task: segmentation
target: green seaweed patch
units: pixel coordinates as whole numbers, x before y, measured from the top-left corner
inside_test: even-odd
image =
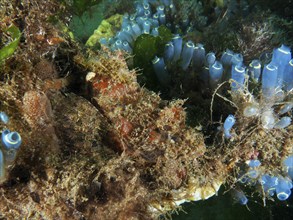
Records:
[[[21,34],[20,30],[14,25],[10,25],[7,29],[3,31],[10,39],[8,43],[4,47],[0,49],[0,64],[6,59],[10,57],[15,51],[18,46],[20,40]]]
[[[77,10],[79,11],[74,12],[71,20],[69,24],[69,28],[70,30],[73,34],[75,39],[85,43],[94,31],[100,24],[104,17],[105,6],[102,4],[93,5],[87,10],[82,13],[81,14],[82,10]]]
[[[157,53],[157,42],[158,38],[148,34],[141,34],[136,40],[134,44],[133,50],[134,56],[134,60],[133,60],[135,68],[143,69],[143,73],[140,75],[138,75],[138,79],[141,84],[145,84],[148,88],[150,86],[152,87],[156,85],[156,77],[153,71],[152,64],[151,65],[152,60]]]
[[[152,61],[155,56],[162,56],[164,51],[164,45],[172,39],[172,34],[170,30],[164,26],[160,26],[158,32],[159,30],[159,36],[156,37],[148,34],[143,34],[139,36],[136,40],[134,44],[133,50],[134,58],[134,67],[137,68],[142,69],[142,74],[138,76],[138,79],[141,84],[146,85],[150,89],[157,92],[159,86],[158,81],[153,69],[152,65]]]
[[[161,40],[159,40],[157,45],[159,50],[158,53],[159,56],[162,56],[163,54],[164,48],[166,43],[167,43],[173,38],[173,34],[171,32],[168,28],[164,26],[160,26],[158,29],[159,35],[159,39]]]
[[[99,26],[89,38],[86,43],[86,46],[92,47],[95,50],[93,47],[97,46],[95,45],[100,45],[99,41],[103,38],[108,39],[114,36],[116,32],[120,29],[121,29],[122,19],[123,21],[123,16],[119,14],[115,14],[108,18],[103,20]]]

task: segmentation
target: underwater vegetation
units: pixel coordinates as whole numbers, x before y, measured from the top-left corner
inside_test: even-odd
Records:
[[[11,38],[11,41],[8,43],[6,43],[6,46],[1,46],[0,55],[0,63],[1,63],[7,58],[13,54],[17,47],[19,43],[21,34],[19,30],[16,26],[12,25],[6,28],[5,27],[1,27],[1,29],[4,28],[1,31]]]
[[[292,118],[293,96],[292,21],[289,13],[283,14],[260,1],[217,0],[213,1],[160,0],[124,1],[47,1],[41,4],[36,0],[26,1],[1,1],[0,68],[0,126],[1,133],[0,156],[0,217],[6,219],[148,219],[171,218],[185,208],[186,203],[205,204],[209,201],[227,201],[222,197],[230,193],[237,206],[249,207],[256,203],[270,207],[282,204],[289,214],[292,209],[293,147]],[[83,31],[76,28],[80,22],[89,29]],[[269,218],[276,219],[276,211],[272,211]],[[284,12],[291,6],[282,2]]]

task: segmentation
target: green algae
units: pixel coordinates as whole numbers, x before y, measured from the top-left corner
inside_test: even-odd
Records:
[[[172,39],[172,33],[166,26],[161,26],[158,28],[159,36],[155,37],[151,35],[147,34],[143,34],[139,36],[136,40],[134,44],[133,52],[134,56],[133,61],[134,59],[134,68],[138,68],[143,70],[143,74],[138,76],[138,78],[141,84],[146,84],[146,86],[150,88],[155,90],[158,85],[158,81],[155,74],[151,63],[155,56],[162,56],[164,49],[166,43]]]
[[[99,44],[99,41],[103,38],[109,39],[109,38],[114,36],[116,31],[121,27],[122,19],[123,16],[118,14],[116,14],[107,19],[104,19],[99,26],[89,38],[86,43],[86,46],[93,47]]]
[[[4,47],[0,49],[0,64],[6,59],[12,55],[14,55],[13,54],[17,48],[20,40],[21,34],[19,28],[14,25],[10,25],[5,31],[4,29],[4,33],[10,36],[11,41],[4,46]]]
[[[88,9],[82,13],[82,10],[77,10],[77,14],[73,15],[72,19],[69,25],[70,30],[72,30],[73,34],[77,40],[82,41],[80,42],[85,42],[101,22],[103,19],[104,14],[103,13],[105,9],[103,4],[99,4],[89,7],[89,6],[85,9]]]

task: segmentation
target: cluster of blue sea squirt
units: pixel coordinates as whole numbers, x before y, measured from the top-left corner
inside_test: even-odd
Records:
[[[176,25],[172,22],[176,12],[175,6],[171,0],[157,1],[153,1],[143,0],[145,1],[135,3],[136,8],[135,13],[131,14],[125,14],[122,21],[121,30],[117,32],[115,36],[109,39],[101,38],[100,43],[105,45],[109,47],[113,50],[123,50],[129,53],[132,53],[135,40],[142,34],[149,34],[153,36],[159,36],[159,26],[163,25],[173,30],[176,30]],[[192,28],[191,24],[188,19],[187,19],[182,22],[181,29],[188,33]],[[156,9],[154,10],[153,4],[157,5]]]
[[[159,81],[164,85],[168,84],[171,79],[165,62],[173,62],[181,58],[181,68],[186,71],[188,68],[201,69],[199,79],[212,90],[216,88],[221,83],[228,80],[231,86],[230,88],[232,100],[236,103],[239,97],[249,97],[241,116],[249,118],[253,117],[260,118],[261,125],[265,130],[276,129],[286,129],[291,123],[291,113],[293,105],[292,99],[293,79],[293,60],[291,56],[290,48],[283,45],[273,51],[271,59],[269,63],[264,63],[259,60],[254,60],[246,67],[244,63],[243,56],[227,49],[222,55],[219,61],[216,60],[216,55],[212,52],[206,54],[204,47],[200,44],[194,45],[190,40],[184,44],[180,36],[176,35],[172,41],[166,45],[164,57],[156,57],[153,61],[154,69]],[[242,183],[247,184],[261,184],[265,196],[273,196],[276,194],[277,198],[282,201],[288,199],[291,193],[293,172],[293,154],[285,159],[282,165],[284,169],[284,173],[273,176],[260,171],[258,168],[262,163],[258,160],[251,160],[247,162],[249,167],[248,171],[238,180]],[[236,122],[236,117],[231,114],[225,120],[223,126],[223,134],[226,139],[233,139],[233,135],[237,135],[231,130]],[[261,91],[257,99],[248,89],[248,83],[259,85]],[[240,189],[236,194],[242,204],[246,204],[248,200]],[[283,103],[280,108],[278,103]]]
[[[248,170],[244,174],[239,177],[238,181],[242,184],[253,186],[261,186],[261,192],[264,196],[272,198],[274,195],[281,201],[287,200],[291,194],[291,190],[293,187],[292,178],[293,180],[293,172],[292,174],[293,167],[293,155],[288,156],[283,162],[282,166],[284,171],[283,174],[271,175],[266,173],[262,171],[261,167],[261,163],[258,159],[254,159],[246,161],[248,166]],[[246,206],[248,200],[243,191],[239,192],[241,195],[241,204]]]
[[[129,15],[124,15],[121,30],[117,33],[115,37],[108,39],[101,39],[100,43],[106,45],[114,50],[120,49],[129,53],[133,53],[133,46],[136,39],[143,34],[159,35],[158,27],[162,25],[170,29],[172,33],[175,33],[170,41],[165,44],[163,55],[154,57],[152,61],[153,69],[160,84],[164,87],[171,86],[174,64],[181,69],[181,72],[196,72],[198,80],[207,88],[213,92],[221,83],[230,82],[230,90],[232,101],[237,104],[239,97],[246,97],[246,101],[245,106],[237,116],[230,114],[225,120],[222,127],[223,135],[227,141],[233,141],[233,137],[237,135],[233,128],[237,121],[237,117],[252,118],[258,118],[264,130],[279,129],[286,129],[291,123],[291,119],[293,103],[292,99],[293,83],[293,61],[289,47],[283,45],[273,50],[271,58],[267,60],[257,59],[253,60],[249,63],[244,62],[243,55],[232,51],[228,49],[224,51],[218,60],[215,52],[207,52],[203,44],[199,43],[195,43],[190,40],[184,40],[182,34],[192,31],[192,23],[187,20],[182,21],[180,25],[173,23],[176,14],[176,10],[173,2],[168,0],[162,1],[147,1],[136,2],[136,13]],[[263,192],[266,196],[272,196],[276,195],[279,200],[287,200],[291,194],[293,173],[293,155],[289,155],[280,166],[284,168],[284,172],[273,175],[261,170],[261,163],[258,159],[254,159],[247,161],[248,168],[239,179],[240,183],[253,185],[258,184],[262,186]],[[248,200],[242,191],[237,191],[238,198],[241,198],[241,203],[246,204]],[[259,88],[257,95],[249,91],[249,84]]]
[[[293,104],[292,100],[293,78],[293,60],[291,56],[290,48],[283,45],[273,50],[272,57],[267,64],[261,65],[261,61],[257,60],[253,60],[247,68],[243,64],[232,66],[231,78],[232,80],[231,87],[232,97],[236,100],[238,95],[248,95],[248,100],[246,106],[243,110],[241,117],[258,117],[264,130],[279,129],[285,129],[291,124],[292,110]],[[262,169],[260,160],[254,159],[246,161],[248,168],[246,172],[239,178],[239,182],[246,185],[260,185],[263,193],[266,196],[272,197],[275,195],[281,201],[287,200],[291,194],[293,175],[293,155],[288,155],[280,165],[283,170],[281,173],[268,174]],[[232,139],[231,130],[236,121],[234,115],[229,115],[226,119],[223,126],[224,136],[228,139]],[[257,100],[248,90],[248,85],[244,82],[260,83],[261,91],[260,96]],[[242,71],[235,70],[241,68],[245,69]],[[242,192],[242,198],[246,196]],[[241,200],[245,201],[245,205],[249,200]]]
[[[244,117],[249,117],[260,116],[263,129],[283,129],[287,127],[291,124],[291,117],[287,114],[291,112],[293,105],[292,97],[293,81],[293,60],[291,56],[290,48],[283,45],[281,47],[274,49],[272,58],[270,62],[262,67],[260,60],[253,60],[247,69],[242,63],[232,66],[231,77],[232,81],[231,85],[232,97],[237,98],[237,95],[247,95],[250,97],[247,105],[244,109],[242,113]],[[261,82],[261,95],[258,100],[247,90],[247,86],[244,85],[246,80],[247,83],[249,78],[249,82],[255,83]],[[225,138],[230,138],[230,131],[236,120],[230,120],[235,117],[229,114],[224,123]],[[282,103],[282,107],[275,110],[274,106],[279,103]],[[238,69],[244,69],[241,71]]]
[[[9,119],[5,112],[0,112],[0,123],[4,125],[4,128],[1,132],[1,136],[0,155],[0,183],[4,181],[6,178],[6,170],[9,166],[13,164],[22,141],[20,134],[17,132],[8,130],[6,127],[7,123],[8,125]]]

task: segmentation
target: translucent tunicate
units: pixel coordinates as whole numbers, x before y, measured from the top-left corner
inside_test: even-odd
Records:
[[[143,24],[147,19],[148,18],[141,17],[137,17],[135,20],[138,25],[139,25],[142,30],[143,30]]]
[[[192,41],[187,41],[189,42],[186,42],[183,48],[181,56],[181,66],[183,70],[186,70],[188,67],[192,58],[194,50],[194,45]]]
[[[287,199],[288,199],[291,194],[292,182],[290,179],[287,179],[280,177],[278,183],[277,187],[276,185],[276,190],[277,198],[282,201],[286,200]]]
[[[203,66],[205,59],[205,49],[202,44],[196,44],[195,49],[194,47],[193,60],[193,64],[194,68],[199,68]]]
[[[278,67],[278,71],[277,82],[277,86],[279,86],[281,88],[283,84],[284,72],[286,66],[289,62],[291,58],[291,55],[290,48],[284,45],[281,45],[281,47],[274,49],[271,63]]]
[[[160,25],[165,25],[166,23],[166,18],[165,14],[160,14],[159,17],[159,21]]]
[[[151,23],[149,21],[145,21],[143,24],[143,33],[145,34],[149,34],[150,33],[150,29]]]
[[[122,49],[127,52],[130,53],[132,53],[132,49],[127,41],[124,41],[122,44]]]
[[[268,129],[272,129],[274,127],[275,123],[275,117],[273,113],[272,109],[267,109],[269,110],[264,111],[261,116],[261,120],[263,128]]]
[[[234,54],[231,59],[231,63],[232,65],[236,65],[241,66],[243,62],[243,58],[242,54]]]
[[[164,60],[167,62],[171,62],[173,58],[174,54],[174,46],[172,42],[170,42],[165,45],[164,56]]]
[[[244,108],[243,113],[244,116],[246,117],[250,117],[255,116],[259,114],[259,106],[257,105],[251,104],[253,105],[250,105]]]
[[[0,112],[0,120],[5,124],[7,124],[9,120],[9,118],[5,112]]]
[[[286,113],[290,111],[291,111],[292,107],[293,107],[293,103],[291,102],[289,103],[287,103],[283,106],[282,107],[279,111],[280,116],[281,115]]]
[[[132,43],[133,39],[131,35],[125,31],[121,31],[117,33],[117,38],[122,41],[127,41],[128,43]]]
[[[206,56],[206,65],[208,66],[213,65],[216,60],[216,58],[215,53],[211,52],[209,52]]]
[[[136,14],[132,14],[131,16],[130,14],[129,20],[130,22],[134,22],[136,17]]]
[[[144,4],[143,2],[143,8],[145,11],[150,9],[150,5],[149,4],[145,2]]]
[[[248,200],[246,196],[242,190],[234,189],[232,191],[232,196],[236,201],[237,202],[242,205],[246,205],[248,202]]]
[[[164,14],[164,6],[162,5],[160,6],[158,6],[157,9],[157,13],[158,15],[163,14]]]
[[[117,49],[122,50],[122,41],[120,40],[116,40],[116,41],[114,45],[115,49],[116,49],[119,50]]]
[[[141,35],[141,29],[138,24],[134,22],[131,27],[134,34],[135,38]]]
[[[124,29],[123,27],[123,31],[130,35],[134,40],[135,36],[135,35],[133,31],[132,30],[131,25],[127,25]]]
[[[163,58],[160,58],[156,56],[152,61],[154,70],[159,81],[162,85],[167,86],[170,82],[171,78],[166,68],[165,63]]]
[[[269,175],[265,174],[261,176],[260,180],[259,180],[263,187],[264,192],[270,194],[268,195],[273,196],[275,192],[275,188],[278,184],[278,180],[279,181],[277,177],[273,177]]]
[[[291,118],[287,116],[283,117],[274,125],[274,128],[282,129],[285,128],[291,124]]]
[[[222,54],[221,59],[222,64],[226,67],[229,66],[231,66],[231,60],[234,54],[233,51],[232,51],[228,49]]]
[[[232,66],[231,77],[234,81],[232,81],[231,87],[232,91],[238,91],[238,90],[243,88],[244,83],[245,79],[245,68],[239,65],[234,65]]]
[[[151,13],[150,10],[145,10],[144,12],[144,16],[150,18],[151,17]]]
[[[258,82],[261,74],[261,64],[259,60],[253,60],[249,65],[249,76],[253,79]]]
[[[159,21],[156,19],[149,19],[149,20],[151,23],[152,28],[158,27],[159,25]]]
[[[1,137],[2,143],[3,145],[6,150],[12,149],[16,149],[17,150],[20,146],[22,142],[21,136],[20,136],[18,132],[10,132],[10,131],[6,129],[7,130],[2,131]]]
[[[217,61],[215,61],[214,64],[209,67],[209,78],[210,86],[212,89],[215,88],[220,81],[222,77],[223,71],[223,67],[221,63]]]
[[[123,18],[121,27],[124,28],[128,25],[129,25],[129,16],[130,15],[126,14],[122,16],[124,17]]]
[[[183,41],[180,35],[179,36],[178,34],[174,36],[172,40],[174,47],[174,54],[173,61],[175,62],[180,59],[181,52],[182,50],[182,41]]]
[[[277,78],[278,70],[277,66],[274,65],[270,63],[271,64],[265,65],[265,66],[262,72],[262,92],[263,96],[265,99],[269,99],[274,95],[276,86],[277,84]]]
[[[225,120],[223,127],[224,127],[224,133],[226,138],[231,138],[231,136],[230,131],[234,124],[235,124],[235,120],[236,121],[234,116],[233,115],[229,115]]]
[[[137,4],[136,7],[136,15],[139,16],[143,16],[144,12],[144,8],[142,4]]]
[[[152,29],[151,34],[153,36],[158,36],[159,34],[158,27],[156,27]]]
[[[249,160],[248,162],[248,166],[253,167],[251,168],[259,167],[261,164],[262,163],[258,160]]]

